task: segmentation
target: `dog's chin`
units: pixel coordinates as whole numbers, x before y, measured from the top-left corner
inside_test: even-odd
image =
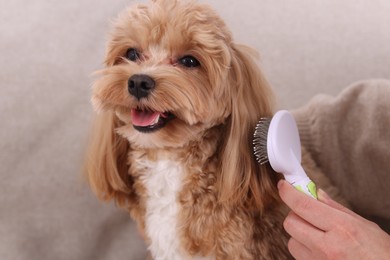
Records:
[[[131,124],[126,125],[117,129],[117,132],[129,141],[132,146],[143,148],[177,148],[186,146],[189,142],[200,137],[204,129],[201,125],[195,125],[191,126],[177,118],[174,118],[163,126],[160,126],[151,130],[144,127],[140,128]]]

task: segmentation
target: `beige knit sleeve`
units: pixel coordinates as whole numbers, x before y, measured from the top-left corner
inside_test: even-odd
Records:
[[[309,151],[318,165],[331,180],[340,190],[343,196],[349,201],[356,212],[366,217],[386,223],[390,228],[390,81],[384,80],[371,80],[354,84],[348,87],[336,97],[321,95],[315,97],[305,106],[296,110],[292,111],[298,123],[302,143]]]

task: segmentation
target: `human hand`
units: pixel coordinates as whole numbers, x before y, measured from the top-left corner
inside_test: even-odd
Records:
[[[374,223],[365,219],[331,199],[321,188],[318,192],[318,201],[297,190],[291,185],[282,179],[278,184],[279,194],[283,201],[289,206],[291,210],[284,222],[284,227],[287,233],[292,236],[288,243],[288,248],[293,257],[297,259],[330,259],[334,260],[341,259],[373,259],[377,260],[384,259],[390,259],[390,236],[382,230]]]

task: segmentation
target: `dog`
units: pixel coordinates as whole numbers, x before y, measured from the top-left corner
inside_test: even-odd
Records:
[[[97,72],[98,77],[93,84],[92,103],[98,114],[93,130],[86,169],[90,186],[101,200],[114,200],[117,205],[129,211],[144,238],[153,259],[292,259],[287,248],[288,236],[283,228],[283,222],[288,210],[279,198],[276,185],[281,176],[273,171],[269,166],[256,163],[252,147],[252,137],[256,124],[261,117],[271,117],[273,112],[273,93],[257,64],[257,53],[248,47],[236,43],[223,20],[209,6],[189,0],[155,0],[145,4],[137,4],[122,12],[115,21],[108,45],[104,68]],[[304,155],[309,174],[316,171],[316,166]],[[312,178],[319,184],[327,182],[316,177]]]

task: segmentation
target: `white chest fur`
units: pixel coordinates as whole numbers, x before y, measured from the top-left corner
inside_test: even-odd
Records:
[[[176,161],[166,160],[155,161],[157,162],[146,161],[138,162],[140,167],[148,170],[142,181],[147,190],[146,215],[145,223],[146,225],[146,232],[151,241],[149,249],[152,254],[154,259],[159,260],[181,260],[194,259],[198,260],[215,259],[215,257],[202,257],[196,256],[192,257],[182,250],[180,246],[180,237],[178,225],[178,215],[180,208],[180,204],[178,201],[178,195],[182,188],[182,184],[184,175],[184,169],[182,165]]]
[[[147,190],[148,196],[146,208],[146,231],[151,241],[149,249],[155,259],[184,259],[180,252],[180,246],[178,230],[178,217],[179,205],[177,196],[182,187],[183,167],[177,162],[166,160],[154,162],[145,162],[143,166],[149,169],[143,181]]]

